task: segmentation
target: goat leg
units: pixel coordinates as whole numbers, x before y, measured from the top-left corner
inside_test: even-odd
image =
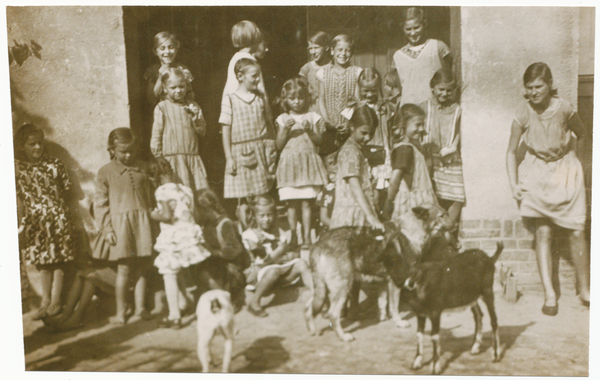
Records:
[[[474,341],[470,352],[472,356],[480,353],[482,341],[482,320],[483,314],[479,305],[476,301],[475,303],[471,308],[474,318],[475,324],[475,328]]]
[[[500,343],[498,323],[494,305],[494,297],[493,290],[485,291],[482,297],[487,308],[490,316],[490,320],[493,334],[493,361],[497,363],[500,359]]]
[[[423,353],[424,349],[423,346],[424,332],[426,320],[426,317],[418,314],[417,319],[417,351],[416,356],[411,367],[413,369],[420,369],[423,364]]]
[[[441,314],[437,313],[429,317],[432,324],[431,336],[433,349],[433,356],[431,365],[432,367],[432,374],[436,375],[441,373],[443,365],[441,355],[440,332],[440,324]]]

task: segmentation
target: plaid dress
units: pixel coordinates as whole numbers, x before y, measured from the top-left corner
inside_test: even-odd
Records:
[[[167,99],[162,101],[155,107],[150,149],[155,157],[164,157],[170,164],[174,172],[179,178],[183,184],[190,188],[194,192],[208,187],[206,171],[200,153],[199,134],[202,127],[207,126],[201,111],[198,120],[194,123],[191,113],[184,108],[192,104],[199,108],[198,104],[187,100],[180,104]]]
[[[447,107],[441,107],[434,99],[430,99],[420,105],[427,115],[425,128],[427,133],[423,139],[423,145],[431,147],[426,151],[430,152],[433,165],[433,170],[432,179],[435,192],[438,198],[451,201],[461,202],[465,203],[465,194],[462,165],[462,162],[459,149],[455,152],[442,159],[439,153],[440,149],[451,147],[455,139],[459,134],[461,109],[459,105],[455,103]]]
[[[220,124],[231,127],[231,152],[236,164],[237,172],[235,176],[225,173],[224,182],[224,198],[241,198],[249,196],[260,195],[269,192],[274,184],[277,159],[277,152],[274,139],[274,134],[270,129],[265,114],[265,103],[262,97],[254,94],[243,100],[236,92],[225,96],[221,107]]]
[[[355,141],[349,138],[340,150],[338,158],[338,170],[336,180],[336,186],[335,201],[331,218],[331,229],[345,226],[358,227],[369,226],[366,215],[355,200],[349,184],[346,180],[351,177],[357,177],[364,193],[371,208],[375,211],[374,196],[374,191],[372,187],[370,172],[370,168],[366,159],[363,154],[362,149]]]

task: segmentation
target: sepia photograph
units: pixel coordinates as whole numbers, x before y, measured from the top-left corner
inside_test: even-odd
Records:
[[[10,338],[4,361],[18,372],[9,377],[89,378],[102,373],[186,377],[193,373],[367,375],[519,376],[591,377],[590,348],[591,251],[594,247],[592,215],[593,133],[596,6],[442,4],[394,4],[380,5],[5,5],[7,53],[3,74],[5,129],[1,138],[4,234],[9,237],[0,266],[7,311],[2,323]]]

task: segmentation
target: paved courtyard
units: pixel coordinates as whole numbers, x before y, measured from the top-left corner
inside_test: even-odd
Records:
[[[407,315],[412,325],[409,329],[399,329],[390,321],[380,322],[375,318],[354,322],[345,322],[346,329],[352,331],[357,340],[349,343],[340,342],[332,329],[327,328],[329,322],[318,317],[316,326],[324,330],[320,336],[310,337],[305,327],[301,312],[308,295],[304,288],[296,287],[280,291],[271,299],[268,308],[269,318],[260,319],[243,310],[236,314],[236,333],[231,372],[246,373],[376,374],[430,375],[429,365],[418,371],[411,370],[410,366],[415,353],[416,335],[416,317]],[[581,306],[572,291],[565,291],[559,302],[559,314],[554,317],[544,316],[540,310],[544,298],[538,293],[529,293],[522,296],[516,304],[509,303],[498,295],[496,299],[502,348],[501,360],[498,364],[491,361],[492,336],[487,312],[484,306],[484,352],[476,357],[469,353],[474,327],[472,315],[469,309],[443,313],[441,334],[443,355],[446,365],[442,375],[561,376],[588,376],[589,309]],[[105,312],[97,309],[95,321],[89,314],[83,329],[59,333],[52,332],[39,321],[31,321],[28,314],[23,315],[24,331],[25,363],[26,371],[93,371],[193,373],[201,370],[196,355],[195,321],[188,319],[185,327],[179,331],[157,328],[157,320],[143,321],[118,327],[107,324]],[[213,342],[212,350],[215,363],[210,371],[219,371],[222,356],[223,338],[218,336]],[[431,357],[431,345],[428,335],[426,340],[426,363]]]

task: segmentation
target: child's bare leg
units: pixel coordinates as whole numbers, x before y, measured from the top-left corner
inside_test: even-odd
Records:
[[[291,270],[284,278],[283,276],[283,281],[290,283],[300,277],[305,287],[309,289],[313,289],[313,278],[307,263],[303,259],[294,263]]]
[[[257,284],[255,291],[250,300],[248,307],[252,313],[259,316],[264,317],[269,315],[264,311],[260,305],[260,299],[272,286],[275,283],[280,279],[282,270],[281,268],[272,268],[266,272]]]
[[[77,274],[73,283],[68,293],[66,302],[63,308],[61,313],[55,317],[44,322],[52,324],[58,324],[62,323],[70,317],[74,311],[75,308],[80,299],[84,285],[84,279]]]
[[[312,214],[312,210],[311,205],[309,200],[302,200],[302,218],[303,240],[303,247],[307,247],[311,245],[311,230]]]
[[[52,317],[57,315],[60,313],[62,305],[61,304],[61,296],[64,277],[64,272],[62,268],[58,267],[59,268],[54,269],[52,277],[51,296],[51,300],[46,312],[47,317]]]
[[[181,318],[179,307],[178,297],[179,289],[177,281],[177,273],[164,273],[163,276],[168,307],[169,311],[168,320],[174,320]]]
[[[126,296],[128,285],[130,273],[130,269],[129,265],[125,264],[119,263],[117,267],[117,275],[115,287],[116,315],[108,319],[111,323],[120,324],[124,324],[126,320],[125,316],[126,312]]]
[[[292,242],[295,243],[297,242],[297,221],[298,223],[297,208],[298,204],[297,201],[293,200],[288,200],[288,206],[287,213],[288,221],[292,235]]]
[[[540,218],[536,222],[535,241],[537,261],[541,280],[545,294],[545,305],[550,307],[552,306],[556,306],[556,295],[552,283],[552,265],[550,243],[551,245],[551,227],[548,221]]]
[[[134,316],[142,316],[146,314],[145,304],[146,286],[146,276],[140,273],[137,278],[136,284],[134,290],[134,297],[135,309]]]
[[[83,318],[84,313],[92,298],[95,292],[95,285],[90,281],[84,280],[82,285],[80,287],[80,295],[77,303],[73,310],[72,314],[62,323],[59,324],[55,327],[60,330],[69,330],[81,327],[83,325],[81,322]]]
[[[46,313],[47,309],[50,304],[51,300],[52,282],[52,271],[45,269],[40,269],[39,273],[40,275],[41,285],[42,291],[40,308],[33,314],[32,319],[37,320],[46,317]]]
[[[574,231],[569,234],[571,257],[576,270],[579,295],[580,299],[584,302],[590,302],[589,286],[590,288],[589,279],[590,268],[589,253],[589,249],[583,231]]]

